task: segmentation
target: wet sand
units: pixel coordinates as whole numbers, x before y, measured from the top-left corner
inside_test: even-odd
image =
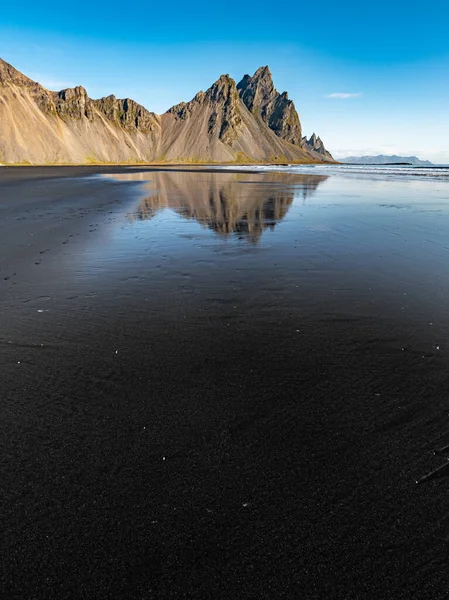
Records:
[[[1,585],[6,599],[90,598],[446,598],[448,584],[448,476],[416,485],[416,480],[445,462],[449,454],[435,457],[431,450],[449,443],[448,399],[449,183],[362,181],[327,176],[223,172],[207,169],[135,169],[113,168],[0,168],[0,433],[2,562]]]

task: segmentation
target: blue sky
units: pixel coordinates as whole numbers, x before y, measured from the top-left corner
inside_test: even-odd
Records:
[[[129,2],[59,3],[25,2],[2,5],[0,24],[0,56],[51,90],[82,84],[93,98],[113,93],[119,97],[131,97],[155,112],[162,112],[177,102],[191,99],[199,89],[206,89],[224,72],[237,79],[265,64],[270,65],[277,89],[287,90],[297,106],[305,134],[317,133],[337,158],[355,154],[391,153],[412,154],[438,162],[449,163],[449,2],[445,0],[396,2],[381,0],[371,3],[352,0],[282,3],[208,2]]]

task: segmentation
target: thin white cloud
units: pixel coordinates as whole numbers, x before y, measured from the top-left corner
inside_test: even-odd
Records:
[[[327,96],[328,98],[339,99],[347,99],[352,98],[359,97],[363,94],[359,93],[332,93]]]
[[[64,80],[60,80],[54,79],[43,74],[30,74],[29,77],[47,89],[52,90],[61,91],[59,90],[75,87],[75,84],[72,82]]]

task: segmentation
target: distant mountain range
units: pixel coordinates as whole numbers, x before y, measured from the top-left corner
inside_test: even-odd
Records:
[[[397,163],[408,163],[414,165],[430,166],[434,164],[429,161],[421,160],[415,156],[407,156],[409,157],[394,155],[379,155],[375,156],[364,156],[360,157],[352,156],[339,160],[343,163],[354,164],[364,164],[377,165]]]
[[[56,92],[50,91],[21,73],[0,58],[0,163],[59,164],[174,162],[205,163],[209,162],[240,163],[260,162],[289,163],[335,162],[319,137],[303,138],[301,124],[294,104],[285,91],[281,94],[275,89],[269,67],[260,67],[253,76],[245,75],[238,85],[227,75],[223,75],[205,92],[201,91],[189,102],[182,102],[161,115],[151,112],[131,99],[118,99],[113,95],[96,100],[89,98],[85,89],[80,86]]]

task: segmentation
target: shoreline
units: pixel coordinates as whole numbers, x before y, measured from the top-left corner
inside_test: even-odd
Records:
[[[26,162],[16,163],[0,163],[0,167],[49,167],[53,168],[60,167],[90,167],[94,168],[115,166],[130,167],[179,166],[257,166],[263,165],[272,166],[307,165],[337,165],[342,163],[335,161],[312,161],[304,162],[300,161],[284,162],[263,161],[241,162],[237,161],[229,162],[214,162],[210,161],[200,162],[164,162],[158,161],[156,162],[100,162],[78,163],[30,163]]]

